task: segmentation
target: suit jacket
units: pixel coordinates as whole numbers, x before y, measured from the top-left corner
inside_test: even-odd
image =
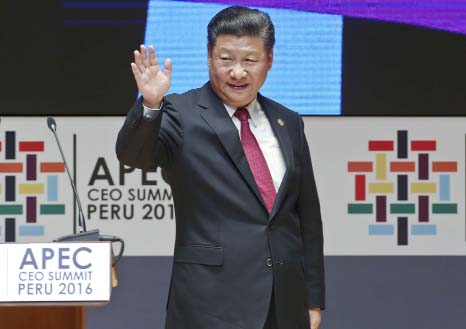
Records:
[[[118,136],[116,149],[119,160],[132,167],[152,169],[160,165],[164,178],[172,188],[176,217],[176,235],[171,283],[167,307],[166,329],[261,329],[266,318],[273,290],[278,329],[309,329],[308,307],[324,307],[323,239],[320,209],[307,142],[304,133],[302,120],[298,114],[259,94],[258,99],[270,122],[279,142],[286,164],[286,171],[271,214],[267,212],[244,153],[238,131],[211,85],[207,83],[201,88],[164,97],[163,108],[153,121],[143,119],[142,103],[139,99],[130,111]]]

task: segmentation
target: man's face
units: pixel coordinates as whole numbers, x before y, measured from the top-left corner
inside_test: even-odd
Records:
[[[208,50],[208,59],[209,73],[211,84],[215,92],[222,100],[226,104],[234,108],[247,106],[256,97],[259,90],[265,81],[269,70],[272,66],[273,54],[272,50],[267,51],[264,46],[263,38],[246,36],[238,37],[233,35],[221,34],[217,38],[215,45]]]

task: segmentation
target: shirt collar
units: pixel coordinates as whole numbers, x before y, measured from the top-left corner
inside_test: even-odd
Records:
[[[260,113],[262,110],[260,104],[257,100],[257,98],[255,98],[251,103],[246,106],[247,111],[248,110],[251,120],[252,123],[256,128],[258,123]],[[231,107],[225,104],[224,105],[228,113],[231,118],[233,117],[235,112],[236,112],[236,108]]]

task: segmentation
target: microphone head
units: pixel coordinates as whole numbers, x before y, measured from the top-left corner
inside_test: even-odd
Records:
[[[47,120],[47,124],[50,130],[54,132],[56,131],[56,127],[57,127],[55,119],[52,117],[48,117]]]

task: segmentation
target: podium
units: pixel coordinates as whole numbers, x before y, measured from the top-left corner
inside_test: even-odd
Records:
[[[111,293],[111,247],[109,242],[68,242],[58,243],[0,244],[0,329],[86,329],[86,307],[104,305],[109,302]]]
[[[86,314],[84,306],[39,306],[0,306],[0,318],[1,328],[10,329],[86,329]]]

